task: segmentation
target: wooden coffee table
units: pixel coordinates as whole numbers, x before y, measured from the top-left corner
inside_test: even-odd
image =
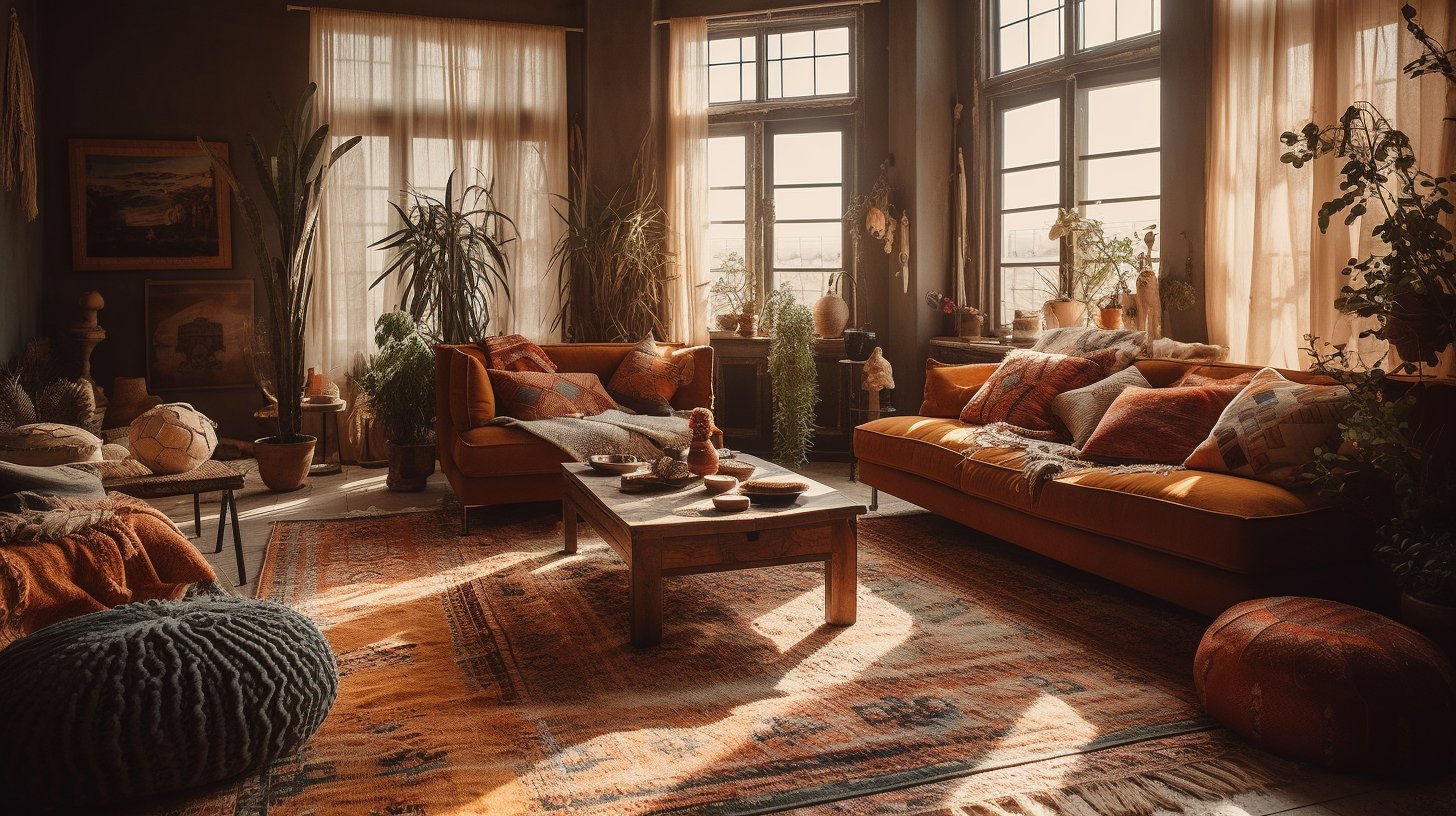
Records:
[[[810,488],[792,504],[781,506],[754,505],[742,512],[717,511],[699,479],[685,488],[652,492],[622,492],[618,476],[598,473],[585,463],[562,463],[564,486],[563,509],[565,552],[576,553],[578,517],[592,526],[630,567],[630,625],[632,646],[645,647],[660,643],[662,623],[662,581],[664,577],[815,562],[825,562],[825,621],[834,625],[850,625],[856,621],[857,516],[866,512],[865,506],[853,502],[829,487],[741,453],[738,457],[759,466],[754,478],[782,476],[806,482]]]

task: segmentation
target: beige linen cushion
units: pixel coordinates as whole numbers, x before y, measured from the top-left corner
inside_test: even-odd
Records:
[[[1061,393],[1052,400],[1051,409],[1064,423],[1073,437],[1073,444],[1079,449],[1086,443],[1114,400],[1128,387],[1152,388],[1138,368],[1129,367],[1111,376],[1085,387]]]
[[[1033,347],[1033,351],[1082,357],[1089,357],[1092,353],[1107,349],[1116,350],[1116,362],[1108,370],[1120,370],[1127,367],[1144,352],[1147,341],[1146,332],[1131,330],[1108,330],[1084,327],[1066,327],[1053,329],[1044,332]]]
[[[0,459],[14,464],[33,466],[52,466],[83,462],[94,462],[101,461],[102,440],[82,428],[58,423],[36,423],[17,427],[9,431],[0,432]]]

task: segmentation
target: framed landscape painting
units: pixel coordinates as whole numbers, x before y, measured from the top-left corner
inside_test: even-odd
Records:
[[[156,390],[243,387],[255,385],[251,365],[254,312],[254,287],[252,279],[218,280],[146,281],[147,379],[149,386]]]
[[[223,269],[232,267],[230,232],[229,196],[225,181],[216,173],[196,142],[164,141],[70,140],[70,163],[73,263],[76,270],[170,269]],[[221,158],[227,159],[227,143],[209,143]]]

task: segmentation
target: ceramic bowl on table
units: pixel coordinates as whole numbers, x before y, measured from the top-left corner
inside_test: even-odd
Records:
[[[703,477],[705,487],[708,492],[714,494],[723,493],[732,489],[738,485],[738,480],[734,476],[721,474],[711,474]]]
[[[737,494],[725,494],[714,495],[712,499],[715,508],[721,511],[739,511],[748,509],[750,502],[749,497]]]
[[[631,473],[646,465],[634,455],[628,454],[604,454],[590,456],[588,460],[589,466],[598,471],[604,473],[618,475]]]

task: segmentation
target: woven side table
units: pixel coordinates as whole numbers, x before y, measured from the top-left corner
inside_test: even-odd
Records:
[[[193,498],[194,520],[194,537],[201,536],[200,507],[200,494],[218,491],[222,493],[215,553],[221,552],[225,527],[230,513],[233,530],[233,541],[240,586],[247,584],[234,491],[245,487],[245,475],[227,462],[208,460],[193,470],[179,474],[139,476],[103,480],[103,488],[143,499],[166,498],[191,494]]]

